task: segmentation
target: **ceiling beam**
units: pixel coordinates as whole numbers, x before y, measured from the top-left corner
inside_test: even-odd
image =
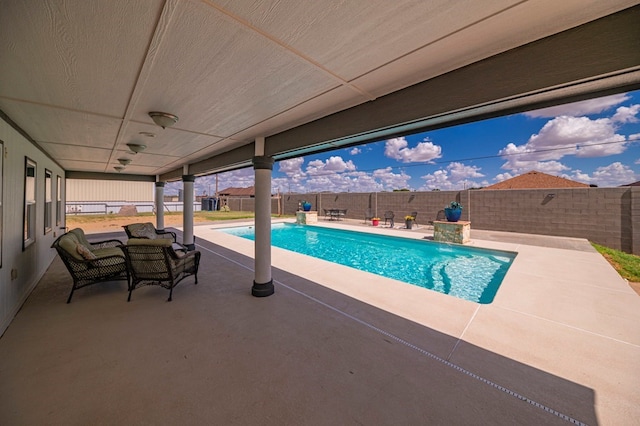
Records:
[[[101,180],[114,180],[127,181],[150,182],[155,182],[155,176],[139,175],[136,174],[110,173],[90,172],[74,171],[65,171],[65,179],[78,179]]]

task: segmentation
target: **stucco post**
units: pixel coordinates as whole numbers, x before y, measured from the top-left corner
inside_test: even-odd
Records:
[[[255,262],[255,273],[252,291],[252,295],[258,297],[265,297],[274,294],[274,289],[271,272],[271,173],[274,161],[273,158],[266,156],[255,156],[253,159],[255,178]]]
[[[165,182],[155,182],[155,199],[156,221],[156,228],[159,230],[164,230],[164,190]]]
[[[194,214],[194,187],[195,175],[182,175],[183,185],[183,244],[189,249],[194,251],[195,248],[193,232]]]

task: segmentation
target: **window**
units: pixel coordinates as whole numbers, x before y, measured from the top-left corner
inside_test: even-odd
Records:
[[[36,163],[25,156],[25,174],[24,197],[24,229],[23,250],[33,243],[35,242],[36,212]]]
[[[52,171],[45,169],[45,190],[44,215],[44,232],[45,234],[51,231],[52,227]]]
[[[57,199],[56,210],[56,226],[58,227],[60,226],[62,222],[62,218],[64,213],[62,209],[62,205],[61,182],[61,176],[57,176],[57,185],[56,183],[57,188],[56,195]]]

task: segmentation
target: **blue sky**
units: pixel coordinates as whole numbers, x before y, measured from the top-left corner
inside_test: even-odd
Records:
[[[273,192],[362,192],[389,191],[406,188],[413,191],[450,190],[487,186],[532,170],[604,187],[618,186],[640,180],[640,90],[569,104],[398,138],[388,139],[352,148],[344,149],[277,162],[274,166],[272,184]],[[253,168],[219,174],[219,188],[252,186],[254,182]],[[195,179],[196,194],[212,194],[215,190],[215,176],[207,176]],[[175,193],[183,184],[175,183],[167,186],[166,193]]]

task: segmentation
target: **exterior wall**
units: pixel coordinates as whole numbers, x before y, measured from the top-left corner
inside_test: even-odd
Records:
[[[221,201],[222,205],[226,202],[229,207],[231,211],[248,211],[255,212],[255,198],[231,197],[221,197]],[[271,198],[271,210],[272,214],[278,214],[278,198]],[[295,210],[289,214],[295,215]]]
[[[312,210],[317,210],[322,218],[323,209],[336,208],[347,209],[347,218],[364,220],[366,208],[371,208],[377,217],[383,217],[386,210],[394,211],[396,223],[401,223],[413,210],[418,212],[416,223],[423,225],[436,218],[437,212],[455,200],[463,205],[462,221],[471,221],[471,232],[476,229],[584,238],[596,243],[635,254],[640,254],[640,187],[619,187],[615,188],[581,188],[525,190],[478,190],[419,192],[311,194],[283,194],[284,214],[293,215],[298,208],[298,203],[304,200],[312,202]]]
[[[57,215],[55,204],[57,198],[56,187],[57,175],[62,177],[62,190],[64,190],[64,171],[41,151],[2,119],[0,119],[0,140],[4,141],[5,153],[2,186],[2,204],[3,208],[1,229],[2,259],[0,270],[0,335],[4,332],[17,312],[55,257],[55,250],[49,247],[61,231],[56,224]],[[22,251],[23,240],[24,178],[25,156],[36,162],[36,217],[35,242]],[[44,234],[44,203],[45,191],[44,184],[45,168],[52,172],[53,189],[52,194],[52,230]],[[61,217],[59,226],[64,226],[64,217]]]
[[[129,202],[147,202],[153,204],[155,196],[155,187],[153,182],[132,182],[128,181],[102,180],[67,179],[66,184],[67,202],[108,202],[112,201]]]

